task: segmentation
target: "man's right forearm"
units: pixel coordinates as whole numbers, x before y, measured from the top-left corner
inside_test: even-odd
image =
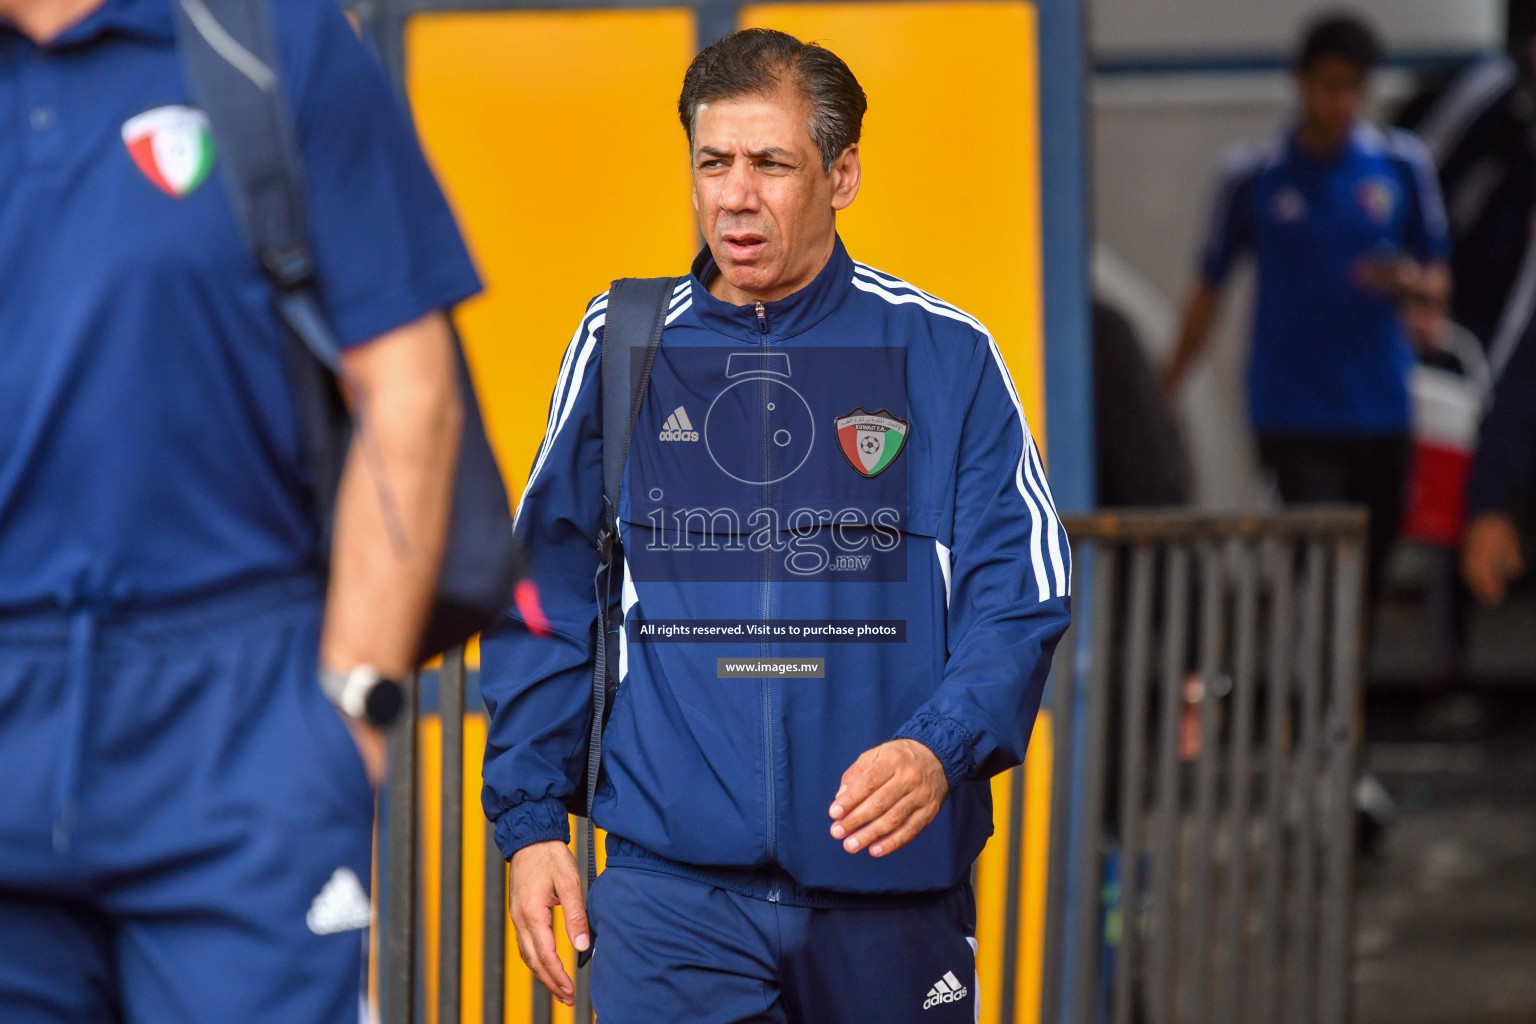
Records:
[[[482,692],[489,714],[482,803],[498,847],[507,858],[526,846],[542,841],[570,839],[567,800],[579,790],[589,732],[592,676],[590,643],[567,635],[562,629],[575,626],[578,604],[593,605],[590,591],[584,594],[546,573],[539,581],[556,629],[544,637],[532,634],[513,610],[482,637],[481,674]]]
[[[1219,308],[1220,293],[1216,286],[1201,280],[1186,302],[1176,349],[1164,372],[1163,383],[1165,393],[1171,394],[1176,392],[1189,368],[1199,356],[1205,344]]]

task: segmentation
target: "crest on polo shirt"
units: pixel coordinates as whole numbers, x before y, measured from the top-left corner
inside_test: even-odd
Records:
[[[122,125],[121,134],[128,153],[139,170],[151,183],[173,198],[183,198],[195,191],[207,178],[215,161],[215,150],[210,123],[206,113],[192,107],[173,105],[154,108],[131,118]]]
[[[840,449],[852,467],[866,477],[874,477],[889,468],[903,450],[910,430],[909,422],[894,416],[886,408],[872,413],[861,407],[857,407],[849,413],[833,420]]]

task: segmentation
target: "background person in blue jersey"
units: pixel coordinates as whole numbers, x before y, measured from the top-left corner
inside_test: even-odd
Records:
[[[1242,253],[1252,252],[1257,268],[1257,298],[1248,381],[1249,408],[1261,457],[1286,502],[1359,502],[1371,509],[1370,568],[1374,594],[1399,527],[1410,461],[1408,374],[1414,361],[1413,344],[1431,345],[1440,337],[1449,287],[1447,226],[1433,166],[1415,137],[1379,129],[1362,119],[1367,79],[1380,50],[1367,26],[1346,15],[1318,21],[1305,35],[1294,67],[1300,111],[1297,121],[1272,144],[1242,147],[1230,158],[1223,174],[1198,284],[1186,308],[1177,350],[1164,375],[1165,391],[1174,392],[1206,341],[1229,273]]]
[[[533,636],[514,612],[483,644],[482,688],[492,715],[484,768],[484,806],[511,867],[511,911],[523,960],[563,1002],[574,989],[557,956],[550,915],[558,904],[578,950],[593,944],[593,1001],[603,1022],[973,1021],[977,1012],[970,866],[991,832],[990,776],[1022,761],[1055,645],[1068,623],[1070,553],[1013,385],[992,339],[973,317],[847,255],[835,223],[859,192],[863,89],[836,55],[778,32],[748,29],[706,47],[687,71],[678,110],[690,143],[695,207],[707,246],[677,286],[629,455],[618,508],[624,579],[614,615],[620,683],[606,729],[594,820],[609,833],[607,866],[584,909],[579,868],[568,848],[568,809],[580,805],[591,705],[596,541],[603,505],[598,362],[608,297],[592,302],[565,353],[540,453],[518,514],[553,636]],[[800,678],[781,678],[776,659],[819,664]]]
[[[320,289],[395,502],[401,536],[391,543],[371,474],[353,451],[342,484],[326,594],[318,530],[272,295],[238,233],[205,115],[192,105],[175,48],[170,0],[0,0],[0,766],[0,1021],[57,1022],[357,1021],[365,953],[373,796],[358,743],[377,777],[380,739],[342,716],[322,695],[316,670],[370,666],[391,677],[410,669],[442,549],[461,412],[446,310],[479,288],[476,276],[404,113],[337,6],[324,0],[274,0],[274,29],[303,157]]]

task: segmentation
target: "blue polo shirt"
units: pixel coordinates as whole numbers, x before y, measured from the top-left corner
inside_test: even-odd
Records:
[[[1393,304],[1355,282],[1360,261],[1406,254],[1422,261],[1445,261],[1449,250],[1446,220],[1433,165],[1415,136],[1361,123],[1338,156],[1322,161],[1299,148],[1289,134],[1273,145],[1242,148],[1228,159],[1203,257],[1203,278],[1219,286],[1245,250],[1254,256],[1257,274],[1257,298],[1248,381],[1251,419],[1260,436],[1283,434],[1375,435],[1407,431],[1411,420],[1406,378],[1415,357]]]
[[[0,22],[0,608],[173,597],[315,565],[317,530],[303,489],[306,473],[285,366],[289,345],[272,312],[267,284],[241,241],[203,115],[193,108],[176,54],[170,0],[110,0],[55,40],[40,46]],[[454,221],[385,77],[332,0],[274,0],[274,28],[302,151],[323,302],[344,346],[357,345],[475,293],[480,286]]]

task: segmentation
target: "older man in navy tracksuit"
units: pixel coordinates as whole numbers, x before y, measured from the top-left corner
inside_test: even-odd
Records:
[[[515,614],[484,645],[483,689],[492,712],[483,797],[501,849],[512,861],[512,911],[524,960],[561,999],[571,999],[571,982],[555,956],[549,911],[559,903],[578,949],[594,941],[593,998],[602,1021],[972,1021],[977,1003],[971,865],[992,831],[988,778],[1022,761],[1055,644],[1069,622],[1069,552],[1018,397],[995,342],[976,319],[911,285],[852,260],[837,236],[835,217],[857,194],[863,90],[836,55],[779,33],[747,30],[708,47],[688,71],[679,108],[691,145],[695,202],[708,245],[674,289],[661,345],[635,430],[617,510],[624,553],[617,697],[607,724],[594,820],[609,832],[607,868],[592,891],[590,928],[568,839],[567,809],[581,782],[589,720],[597,533],[603,504],[598,361],[608,297],[591,303],[565,353],[544,439],[517,521],[533,552],[553,638],[532,636]]]

